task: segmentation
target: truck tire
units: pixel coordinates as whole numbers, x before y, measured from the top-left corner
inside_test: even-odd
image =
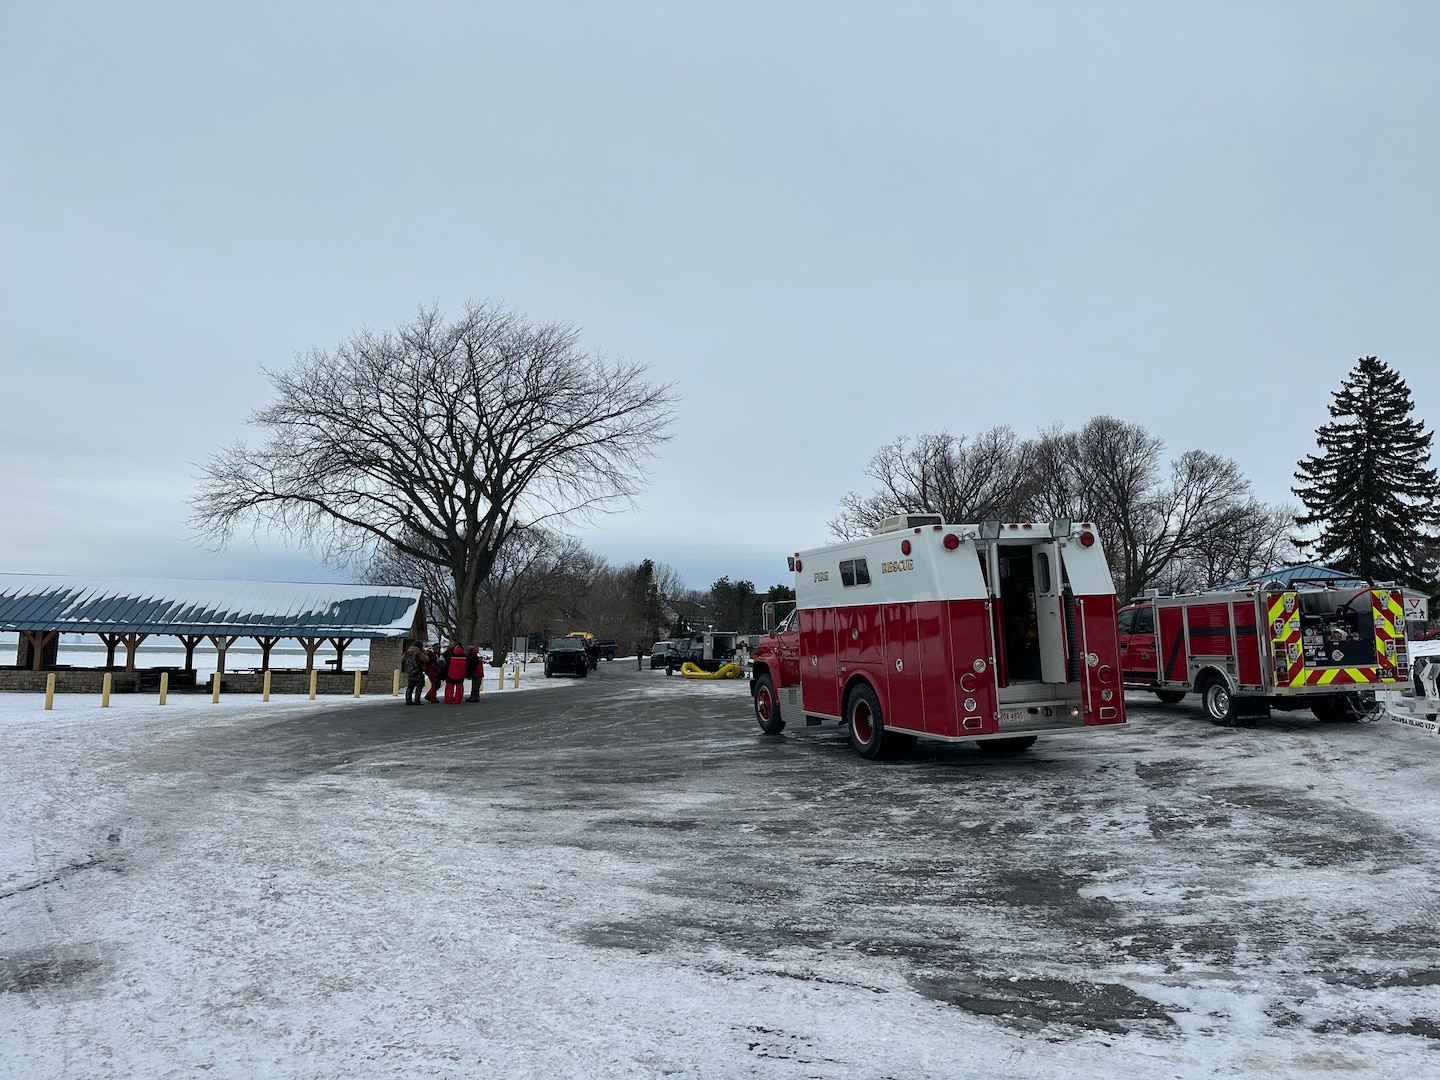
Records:
[[[871,760],[878,760],[887,753],[887,737],[884,726],[881,707],[876,694],[869,686],[862,684],[854,688],[847,697],[845,708],[845,720],[851,744],[862,757]]]
[[[768,735],[776,735],[783,731],[785,724],[769,673],[763,673],[755,680],[754,703],[756,719],[761,731]]]
[[[1219,676],[1208,676],[1199,690],[1203,712],[1210,721],[1218,726],[1235,726],[1235,709],[1234,700],[1227,683]]]
[[[1184,691],[1168,690],[1155,690],[1155,695],[1161,703],[1170,704],[1175,704],[1181,702],[1186,695]]]
[[[577,675],[581,678],[584,678],[588,676],[589,670],[588,666],[582,664]]]
[[[1037,742],[1036,736],[1002,739],[990,739],[978,742],[976,746],[978,752],[985,756],[998,757],[1014,756],[1027,750]]]

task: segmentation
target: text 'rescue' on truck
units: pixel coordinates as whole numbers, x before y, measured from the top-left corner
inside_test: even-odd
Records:
[[[1357,719],[1375,708],[1374,690],[1402,684],[1409,679],[1402,592],[1391,588],[1298,588],[1260,582],[1233,591],[1141,598],[1121,610],[1119,617],[1125,687],[1153,691],[1163,702],[1178,702],[1188,693],[1196,693],[1209,720],[1220,725],[1251,726],[1274,708],[1289,710],[1308,708],[1321,720]]]
[[[1068,522],[962,525],[946,524],[936,515],[911,514],[886,519],[873,536],[797,553],[793,558],[797,609],[754,650],[751,686],[757,720],[765,733],[778,733],[788,724],[844,723],[855,750],[869,759],[908,749],[917,738],[974,742],[986,753],[1013,753],[1033,745],[1036,734],[1122,725],[1125,721],[1113,583],[1093,526]]]

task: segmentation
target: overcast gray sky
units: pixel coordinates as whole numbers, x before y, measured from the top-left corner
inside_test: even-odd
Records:
[[[1195,446],[1236,457],[1265,499],[1283,500],[1331,392],[1358,355],[1378,353],[1407,377],[1427,424],[1438,418],[1440,4],[684,4],[43,4],[2,0],[0,21],[0,364],[6,407],[0,433],[0,570],[315,579],[338,576],[275,538],[213,554],[188,539],[185,519],[197,461],[238,436],[269,390],[261,371],[364,327],[389,328],[429,301],[454,311],[468,298],[501,300],[537,319],[577,322],[589,347],[643,362],[681,393],[680,418],[639,510],[582,530],[591,547],[620,562],[648,555],[674,564],[697,587],[726,572],[767,584],[785,579],[783,554],[816,542],[878,445],[898,435],[1009,424],[1022,433],[1106,411],[1152,426],[1176,453]]]

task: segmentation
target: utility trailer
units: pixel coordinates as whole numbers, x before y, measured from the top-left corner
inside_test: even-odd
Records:
[[[1195,692],[1207,717],[1217,725],[1248,726],[1269,717],[1272,707],[1286,711],[1307,708],[1320,720],[1363,719],[1376,710],[1375,691],[1402,685],[1409,679],[1402,593],[1393,588],[1285,588],[1262,584],[1233,591],[1139,598],[1119,612],[1120,649],[1126,689],[1153,691],[1162,702],[1174,703]]]
[[[1381,695],[1387,717],[1393,721],[1434,734],[1440,734],[1440,639],[1409,642],[1409,649],[1413,687],[1405,690],[1397,688]]]

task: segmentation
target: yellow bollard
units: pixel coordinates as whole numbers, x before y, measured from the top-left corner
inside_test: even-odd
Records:
[[[394,673],[392,689],[392,696],[398,696],[400,691],[401,681],[401,673],[399,669],[395,669]]]
[[[109,708],[113,677],[111,672],[108,671],[104,673],[102,684],[101,708]]]
[[[358,699],[361,697],[362,676],[362,672],[357,670],[355,673],[354,684],[354,697]]]
[[[315,700],[317,692],[318,670],[312,669],[310,674],[309,689],[309,700]]]
[[[211,697],[212,703],[218,703],[220,699],[221,687],[221,672],[218,670],[212,674],[212,692]]]
[[[517,663],[514,667],[513,672],[512,688],[518,689],[520,678],[520,667]]]
[[[263,673],[262,696],[262,701],[268,702],[270,698],[272,686],[272,672],[268,669]]]
[[[44,708],[47,712],[53,710],[53,706],[56,683],[56,674],[52,672],[47,676],[45,702]]]
[[[159,705],[165,705],[167,701],[168,692],[169,672],[161,672],[159,691]]]
[[[504,689],[505,676],[503,666],[497,670],[497,689],[502,690]]]

